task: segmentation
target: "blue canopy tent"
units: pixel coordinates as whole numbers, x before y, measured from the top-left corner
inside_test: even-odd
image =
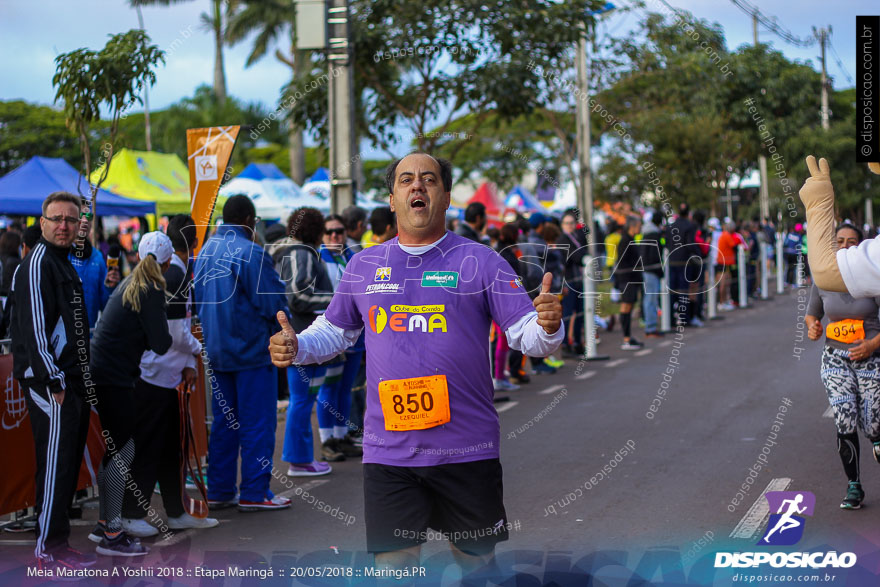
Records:
[[[246,179],[251,179],[259,181],[267,179],[272,180],[290,180],[274,163],[249,163],[241,173],[235,177]]]
[[[311,177],[306,180],[306,183],[313,182],[324,182],[329,181],[330,177],[328,169],[323,167],[319,167]]]
[[[71,165],[61,158],[49,158],[36,156],[6,175],[0,178],[0,213],[13,215],[40,216],[42,203],[49,194],[56,191],[65,191],[77,194],[79,189],[86,195],[86,199],[90,199],[90,184]],[[99,189],[97,197],[97,213],[102,216],[124,216],[129,217],[142,216],[155,213],[155,203],[128,199],[105,190]]]

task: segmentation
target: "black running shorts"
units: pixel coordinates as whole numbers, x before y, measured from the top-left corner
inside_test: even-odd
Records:
[[[421,467],[405,467],[366,463],[364,469],[365,518],[367,537],[367,550],[374,553],[399,550],[419,545],[430,539],[444,537],[464,552],[473,555],[491,554],[496,543],[508,540],[508,522],[503,502],[502,469],[499,458],[469,462]]]

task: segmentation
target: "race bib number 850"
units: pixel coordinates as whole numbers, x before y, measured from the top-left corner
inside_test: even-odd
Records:
[[[380,381],[378,391],[385,422],[385,429],[391,431],[400,431],[426,429],[450,422],[450,412],[446,375],[431,376],[407,379]]]

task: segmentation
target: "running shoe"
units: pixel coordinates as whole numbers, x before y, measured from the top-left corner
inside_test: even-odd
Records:
[[[329,474],[332,470],[331,466],[328,464],[316,461],[314,461],[307,465],[290,465],[288,472],[288,476],[293,477],[298,477],[319,476]]]
[[[648,338],[661,338],[665,335],[664,334],[658,331],[653,331],[649,332],[646,332],[645,335]]]
[[[54,554],[55,560],[62,560],[68,563],[82,567],[88,567],[93,565],[97,562],[97,558],[95,555],[81,552],[68,546],[66,546]]]
[[[267,497],[260,501],[239,500],[238,510],[241,512],[252,512],[264,510],[275,510],[287,508],[291,506],[291,499],[279,496],[274,496],[271,499]]]
[[[350,435],[347,434],[344,438],[337,438],[337,449],[345,455],[345,457],[363,457],[363,450],[355,444]]]
[[[100,543],[104,539],[107,528],[104,522],[99,521],[91,532],[88,536],[89,540],[96,543]]]
[[[205,528],[210,528],[219,525],[219,521],[217,519],[208,517],[204,518],[196,518],[185,512],[181,516],[168,518],[167,523],[168,527],[173,530],[182,530],[194,528],[196,529]]]
[[[556,373],[557,369],[546,364],[543,362],[533,367],[532,374],[552,374]]]
[[[337,438],[329,438],[327,441],[323,442],[321,449],[321,459],[328,462],[339,462],[345,460],[346,456],[339,448]]]
[[[700,328],[704,326],[704,324],[702,320],[701,321],[698,317],[694,317],[689,321],[689,326]]]
[[[210,498],[207,502],[210,510],[218,510],[225,509],[237,506],[239,499],[237,494],[233,499],[227,500],[212,500]]]
[[[516,374],[511,374],[509,378],[509,382],[516,384],[525,384],[530,383],[530,378],[528,374],[524,370],[520,369]]]
[[[353,434],[346,435],[351,441],[353,445],[359,448],[363,446],[363,435],[362,431],[357,433]]]
[[[643,348],[643,344],[634,338],[630,338],[630,341],[624,341],[621,345],[621,350],[639,350]]]
[[[842,509],[856,510],[861,508],[861,504],[865,495],[860,482],[849,482],[846,496],[839,506]]]
[[[142,538],[155,536],[159,533],[158,529],[147,522],[143,519],[134,519],[122,518],[122,526],[124,531],[133,537]]]
[[[552,355],[544,359],[544,364],[545,364],[555,369],[558,369],[565,365],[564,360],[557,359]]]
[[[877,441],[873,443],[873,454],[875,461],[879,462],[880,464],[880,441]]]
[[[124,532],[120,532],[116,536],[111,538],[106,534],[96,549],[96,553],[108,556],[118,556],[129,557],[144,556],[149,553],[149,548],[141,544],[139,539],[131,536]]]
[[[493,379],[493,387],[495,391],[512,391],[519,390],[520,386],[512,383],[504,379]]]

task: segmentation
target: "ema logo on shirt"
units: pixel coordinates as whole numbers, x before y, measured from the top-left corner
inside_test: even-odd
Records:
[[[380,267],[376,269],[375,277],[374,281],[379,281],[386,282],[390,281],[391,275],[391,267]]]
[[[437,305],[410,306],[402,305],[394,305],[390,307],[391,314],[389,315],[386,310],[376,305],[370,307],[368,313],[369,326],[374,333],[381,334],[387,327],[396,332],[416,332],[431,333],[435,331],[447,332],[447,323],[444,315],[445,305]],[[426,318],[427,313],[431,315]]]

